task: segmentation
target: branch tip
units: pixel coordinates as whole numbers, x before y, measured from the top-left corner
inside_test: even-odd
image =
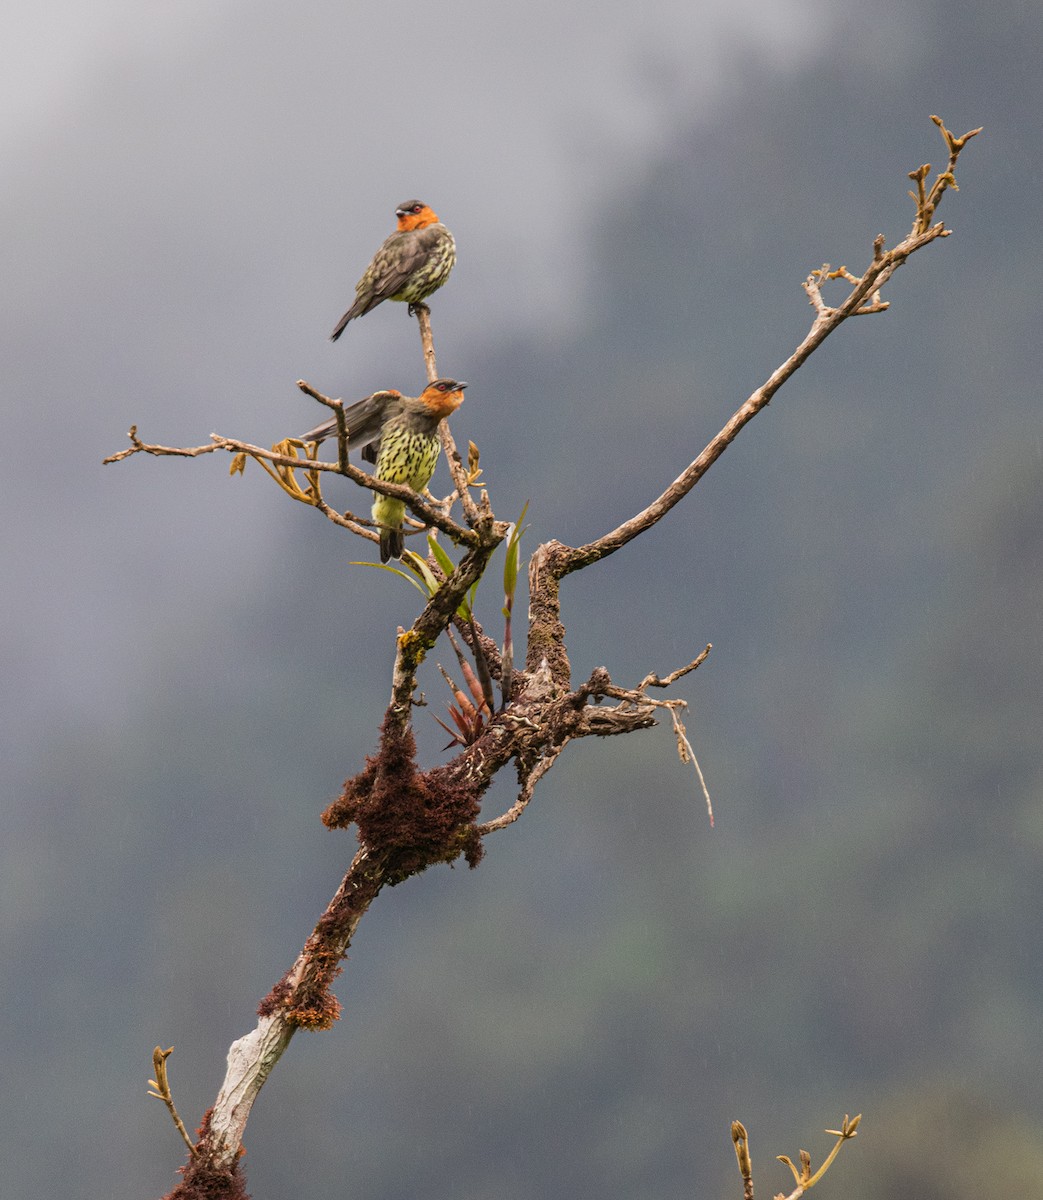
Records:
[[[153,1052],[153,1064],[156,1078],[149,1080],[150,1089],[148,1094],[164,1102],[176,1126],[192,1157],[196,1156],[198,1152],[188,1133],[182,1120],[175,1106],[170,1086],[166,1063],[175,1048],[171,1047],[164,1051],[160,1046],[156,1046]]]

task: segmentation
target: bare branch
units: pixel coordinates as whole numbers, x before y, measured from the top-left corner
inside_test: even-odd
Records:
[[[754,1200],[754,1190],[752,1174],[752,1164],[747,1131],[744,1125],[739,1121],[733,1121],[731,1128],[731,1133],[736,1154],[738,1166],[744,1187],[744,1200]]]
[[[481,839],[514,823],[528,807],[538,785],[571,742],[584,737],[618,736],[654,726],[661,711],[669,712],[680,759],[693,763],[713,821],[709,794],[682,720],[683,698],[653,699],[647,691],[671,686],[704,663],[711,647],[663,678],[650,671],[635,688],[619,688],[601,666],[574,690],[560,611],[560,582],[567,575],[606,557],[652,526],[685,497],[736,436],[831,333],[849,317],[885,311],[881,290],[912,253],[949,233],[933,216],[946,190],[956,187],[954,171],[959,153],[977,129],[957,139],[934,117],[949,150],[948,168],[928,187],[928,166],[914,172],[916,216],[910,235],[889,251],[878,236],[864,275],[822,266],[803,283],[815,314],[810,330],[786,361],[754,392],[692,462],[650,505],[614,530],[578,548],[550,540],[537,548],[529,562],[529,637],[524,671],[512,667],[500,712],[492,713],[492,674],[506,670],[503,657],[474,620],[461,617],[461,606],[512,526],[496,520],[484,489],[476,502],[470,489],[480,487],[477,452],[472,449],[465,467],[444,421],[439,430],[457,492],[433,504],[402,485],[388,484],[349,464],[343,405],[300,381],[298,387],[337,414],[338,462],[320,462],[291,438],[268,450],[214,434],[207,446],[180,448],[146,445],[131,427],[131,447],[104,461],[114,462],[138,453],[192,457],[221,450],[234,454],[233,470],[253,457],[286,492],[361,537],[377,540],[367,518],[334,511],[321,494],[322,472],[334,472],[371,491],[403,500],[417,519],[446,533],[466,550],[455,567],[439,548],[437,569],[426,578],[426,604],[409,629],[398,631],[391,686],[378,749],[322,818],[331,828],[355,824],[361,845],[339,887],[293,965],[260,1006],[257,1026],[233,1044],[224,1081],[189,1168],[231,1173],[238,1163],[249,1112],[267,1077],[299,1028],[328,1029],[340,1010],[330,988],[361,919],[383,887],[463,854],[472,867],[481,856]],[[457,686],[469,742],[447,763],[421,772],[411,728],[418,669],[438,639],[454,622],[475,655],[480,679],[464,678],[474,703]],[[479,824],[480,801],[490,781],[514,760],[520,790],[504,814]],[[841,1144],[855,1135],[859,1118],[845,1119],[835,1147],[818,1172],[812,1175],[809,1155],[801,1151],[799,1171],[787,1158],[797,1184],[792,1200],[817,1183],[835,1158]],[[747,1131],[736,1121],[731,1129],[746,1200],[753,1200],[753,1183]],[[415,305],[428,380],[438,378],[428,308]],[[846,283],[847,296],[834,308],[822,296],[826,283]],[[166,1053],[157,1049],[155,1093],[164,1099]],[[467,528],[449,518],[456,495],[460,497]]]
[[[173,1046],[164,1051],[158,1045],[153,1052],[153,1060],[155,1079],[149,1080],[150,1089],[148,1094],[162,1100],[166,1105],[173,1121],[191,1155],[196,1155],[196,1149],[175,1106],[169,1081],[166,1063],[173,1051]]]
[[[267,464],[292,471],[304,469],[308,474],[326,472],[345,476],[361,487],[401,500],[425,525],[438,528],[458,544],[473,546],[478,542],[477,533],[454,522],[438,507],[424,499],[406,485],[385,482],[348,463],[329,463],[309,458],[302,459],[296,454],[291,440],[278,443],[276,448],[268,449],[239,440],[211,434],[211,444],[195,447],[172,447],[143,443],[137,435],[137,426],[132,426],[128,435],[133,443],[130,448],[104,459],[104,463],[117,462],[139,452],[159,456],[193,457],[221,450],[251,458],[263,465]],[[318,508],[328,516],[332,510],[320,503],[317,491],[292,487],[270,470],[270,475],[296,499]],[[360,523],[365,519],[351,516],[346,521]],[[348,529],[352,525],[337,521]]]
[[[836,1143],[818,1171],[811,1174],[811,1155],[805,1150],[799,1150],[799,1169],[787,1155],[778,1155],[776,1159],[788,1167],[793,1175],[796,1186],[788,1196],[777,1195],[775,1200],[798,1200],[819,1182],[830,1168],[844,1143],[856,1137],[862,1114],[851,1119],[846,1113],[840,1129],[825,1131],[838,1138]],[[747,1131],[741,1122],[735,1120],[730,1128],[743,1188],[744,1200],[753,1200],[754,1190],[752,1162]]]
[[[820,289],[828,270],[813,271],[804,284],[816,314],[810,330],[794,351],[740,407],[691,464],[644,510],[590,543],[572,548],[554,540],[537,547],[529,562],[530,597],[527,666],[530,671],[545,661],[558,687],[569,687],[570,669],[560,612],[560,582],[565,576],[609,556],[654,525],[683,500],[749,421],[767,406],[779,389],[847,318],[865,312],[882,311],[881,289],[912,254],[949,233],[942,223],[929,223],[945,191],[956,186],[954,172],[957,158],[967,142],[980,131],[974,130],[956,139],[938,118],[933,118],[949,147],[949,169],[938,176],[929,193],[916,194],[917,214],[910,233],[891,250],[885,250],[883,236],[874,239],[872,261],[861,278],[843,268],[834,275],[852,285],[844,301],[833,308],[825,304]]]
[[[530,802],[537,784],[550,770],[571,739],[567,735],[560,744],[550,749],[531,771],[527,771],[517,799],[511,807],[499,817],[479,825],[478,831],[483,837],[506,827],[518,820]]]
[[[295,963],[262,1005],[258,1025],[231,1045],[225,1077],[211,1114],[207,1137],[207,1154],[216,1170],[229,1170],[238,1161],[245,1127],[254,1103],[269,1074],[299,1028],[326,1028],[337,1016],[326,987],[346,953],[359,922],[386,881],[380,862],[373,862],[365,849],[358,851],[339,888]]]
[[[347,474],[348,461],[348,434],[344,409],[343,401],[339,399],[332,399],[319,392],[303,380],[297,380],[297,386],[303,392],[333,410],[337,425],[338,467],[341,473]]]
[[[698,456],[653,503],[620,526],[592,542],[570,550],[566,555],[565,574],[588,566],[615,552],[659,521],[688,494],[733,441],[744,426],[769,404],[777,392],[832,333],[849,317],[859,312],[866,297],[878,291],[897,268],[914,252],[947,232],[938,224],[922,234],[912,235],[871,265],[841,305],[819,312],[809,332],[794,351],[772,374],[767,381],[754,391]]]
[[[695,670],[705,662],[712,648],[712,643],[708,643],[704,650],[691,662],[685,666],[676,670],[668,675],[665,679],[661,679],[654,673],[648,674],[639,684],[637,690],[643,692],[650,686],[661,688],[669,687],[680,678]]]
[[[923,167],[912,175],[920,180],[916,217],[911,232],[890,251],[885,251],[882,236],[874,240],[872,261],[862,276],[855,276],[843,268],[833,273],[826,267],[813,271],[804,284],[817,313],[807,336],[764,384],[755,390],[699,455],[652,504],[622,525],[592,542],[570,550],[564,555],[563,575],[579,569],[610,555],[663,518],[675,505],[687,495],[748,422],[767,405],[782,386],[841,324],[853,315],[884,311],[887,306],[880,298],[880,290],[903,263],[915,252],[950,232],[940,223],[930,223],[946,189],[956,187],[954,171],[959,154],[968,140],[981,131],[976,129],[956,139],[938,118],[931,117],[942,133],[950,152],[948,169],[938,176],[929,194],[923,192],[923,181],[930,167]],[[822,300],[819,287],[826,278],[844,280],[854,285],[845,300],[836,307],[827,307]]]
[[[811,1155],[805,1150],[800,1150],[798,1155],[800,1163],[799,1170],[787,1155],[777,1155],[777,1160],[788,1166],[797,1185],[785,1200],[797,1200],[818,1183],[829,1169],[844,1143],[856,1137],[858,1127],[861,1121],[861,1114],[851,1119],[846,1113],[840,1130],[827,1130],[826,1132],[837,1137],[837,1141],[818,1171],[812,1174],[811,1167]]]
[[[468,525],[474,528],[480,519],[478,510],[470,495],[466,472],[447,423],[443,420],[439,426],[438,432],[456,489],[456,493],[460,498]],[[439,378],[437,368],[429,308],[425,303],[420,303],[410,306],[417,316],[428,383],[433,382]]]
[[[137,432],[137,424],[131,426],[128,432],[128,437],[133,445],[102,460],[104,465],[124,460],[139,452],[159,456],[168,455],[186,457],[193,457],[214,452],[224,447],[213,443],[191,448],[176,448],[145,444],[139,438]]]
[[[433,337],[430,321],[430,307],[424,303],[417,303],[411,306],[411,310],[417,317],[420,332],[422,348],[428,383],[433,382],[439,378],[437,367]]]
[[[689,740],[680,712],[689,706],[684,699],[659,700],[648,697],[644,690],[649,686],[665,687],[677,679],[694,670],[705,660],[712,646],[708,644],[706,648],[693,662],[674,672],[663,681],[653,674],[646,675],[636,689],[624,689],[611,684],[601,688],[601,694],[621,700],[621,706],[612,712],[626,711],[628,705],[643,711],[654,709],[663,709],[669,712],[675,736],[679,759],[685,765],[691,763],[696,773],[706,804],[711,827],[715,824],[712,803],[703,772]]]
[[[334,523],[354,533],[358,536],[372,541],[379,544],[379,534],[369,527],[375,524],[368,518],[358,516],[350,512],[342,513],[332,508],[320,495],[314,502],[315,507]]]
[[[446,420],[439,423],[438,431],[441,442],[456,489],[456,493],[460,499],[466,521],[472,529],[491,518],[491,514],[488,510],[480,511],[470,494],[468,475]]]

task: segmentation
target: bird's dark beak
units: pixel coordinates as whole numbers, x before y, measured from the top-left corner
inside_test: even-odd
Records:
[[[457,382],[457,388],[462,391],[468,387],[468,384],[465,382]]]

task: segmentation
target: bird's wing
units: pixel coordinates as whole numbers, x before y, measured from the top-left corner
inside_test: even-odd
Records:
[[[392,409],[402,398],[400,392],[382,389],[345,408],[344,415],[347,430],[349,451],[379,440],[382,425]],[[337,436],[337,422],[335,416],[301,436],[300,441],[320,441]]]
[[[407,231],[396,231],[385,241],[356,285],[356,299],[342,316],[329,337],[333,341],[338,340],[349,322],[366,314],[373,308],[398,292],[405,284],[412,272],[425,261],[428,251],[421,249],[414,233]]]
[[[363,291],[373,296],[370,307],[395,295],[403,288],[413,273],[424,265],[430,255],[432,246],[438,235],[430,238],[425,230],[420,233],[404,232],[391,235],[375,256],[370,268],[357,287],[361,296]]]
[[[337,341],[349,322],[364,315],[377,305],[399,293],[415,272],[424,266],[435,247],[449,232],[439,223],[417,231],[396,231],[387,238],[356,285],[356,299],[340,319],[330,335],[331,340]]]

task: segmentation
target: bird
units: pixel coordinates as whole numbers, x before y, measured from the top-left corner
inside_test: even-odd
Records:
[[[375,464],[374,475],[384,482],[405,484],[418,492],[427,486],[435,470],[441,446],[437,433],[438,424],[460,406],[467,383],[441,377],[428,384],[419,397],[414,398],[393,390],[378,391],[344,409],[348,450],[363,446],[362,458]],[[404,551],[403,521],[405,514],[405,502],[375,492],[371,515],[379,527],[380,555],[382,563],[401,558]],[[338,433],[335,417],[305,434],[300,440],[319,442]]]
[[[403,202],[396,209],[398,228],[384,241],[356,286],[356,299],[338,322],[329,339],[335,341],[339,338],[350,321],[365,314],[385,300],[407,302],[411,310],[446,282],[456,260],[455,239],[428,204],[416,199]]]

